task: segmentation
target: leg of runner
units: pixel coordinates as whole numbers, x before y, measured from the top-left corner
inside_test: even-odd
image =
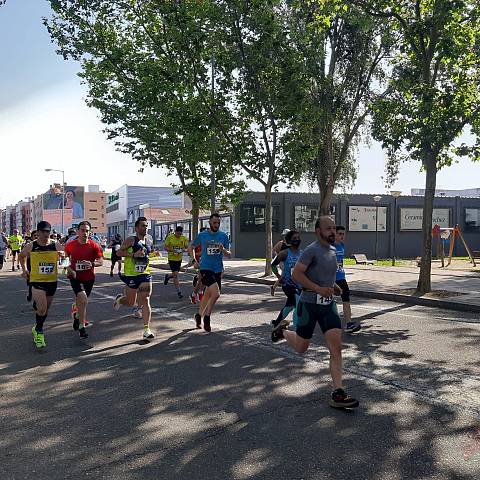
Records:
[[[0,270],[3,269],[4,259],[4,255],[0,255]]]
[[[32,297],[34,302],[36,313],[36,324],[32,328],[33,341],[38,349],[45,348],[46,344],[43,329],[44,323],[47,317],[48,308],[51,303],[53,297],[47,297],[45,291],[33,287],[32,292]]]
[[[295,309],[296,303],[296,289],[293,287],[289,287],[283,286],[282,289],[287,297],[286,302],[284,306],[280,311],[276,319],[272,321],[272,326],[276,326],[283,320],[287,317],[289,313]]]
[[[83,291],[78,292],[76,296],[76,304],[78,312],[79,324],[79,334],[81,338],[87,338],[88,336],[85,329],[86,325],[86,313],[88,300],[87,293]]]
[[[205,331],[209,332],[211,331],[210,318],[211,314],[216,303],[220,296],[220,291],[218,283],[214,283],[205,289],[205,293],[203,298],[200,304],[200,309],[199,313],[202,318],[203,316],[203,323]]]
[[[151,312],[150,298],[152,291],[152,282],[144,282],[139,285],[138,291],[138,304],[141,305],[142,315],[144,325],[143,332],[143,337],[145,340],[154,338],[154,333],[150,330]]]
[[[12,265],[12,271],[15,271],[15,260],[17,255],[16,254],[17,252],[16,251],[12,251],[11,253]]]
[[[134,306],[137,300],[137,289],[135,288],[125,287],[124,294],[117,294],[114,304],[114,309],[118,311],[121,305],[126,306],[130,306],[130,307]]]
[[[171,276],[172,276],[175,288],[176,288],[177,295],[180,300],[181,298],[182,300],[183,296],[180,289],[179,276],[179,271],[173,271]]]

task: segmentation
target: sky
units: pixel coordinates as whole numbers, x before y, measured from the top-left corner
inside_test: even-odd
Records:
[[[113,142],[107,139],[97,111],[85,105],[86,90],[78,78],[79,65],[58,56],[41,19],[51,13],[47,0],[7,0],[7,4],[0,8],[0,160],[3,172],[0,192],[0,208],[46,191],[51,183],[61,182],[61,173],[45,172],[46,168],[65,170],[65,182],[70,185],[100,185],[101,189],[110,192],[124,184],[156,186],[169,186],[172,181],[162,169],[146,168],[143,173],[138,173],[139,165],[126,155],[116,151]],[[388,191],[384,184],[385,155],[379,144],[374,142],[369,145],[361,145],[358,157],[358,177],[352,193],[382,194]],[[437,181],[438,188],[460,189],[479,187],[475,179],[480,178],[480,165],[461,160],[458,164],[440,172]],[[402,165],[398,180],[392,188],[409,195],[411,188],[423,188],[425,180],[417,162],[410,162]],[[261,191],[261,186],[255,182],[248,182],[249,189]],[[298,191],[307,191],[307,186],[296,187]]]

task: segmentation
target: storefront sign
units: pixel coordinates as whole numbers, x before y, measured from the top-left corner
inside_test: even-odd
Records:
[[[422,230],[423,212],[423,208],[400,208],[400,230]],[[450,209],[433,209],[432,222],[432,226],[438,225],[443,228],[447,228],[450,227]]]

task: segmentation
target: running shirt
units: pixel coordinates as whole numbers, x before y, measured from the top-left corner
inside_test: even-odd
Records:
[[[17,234],[16,236],[12,234],[8,239],[9,245],[12,251],[19,251],[21,248],[23,243],[23,239],[21,235]]]
[[[95,260],[103,257],[102,249],[95,242],[90,239],[89,238],[85,244],[81,244],[78,240],[69,242],[65,247],[65,252],[66,256],[70,257],[70,266],[76,273],[76,279],[81,282],[89,281],[95,278],[93,263]],[[91,262],[92,266],[85,265],[85,261]]]
[[[111,243],[111,253],[112,257],[117,257],[117,253],[116,252],[120,249],[121,245],[122,242],[118,240],[113,240]]]
[[[153,246],[147,237],[145,240],[141,240],[136,236],[134,236],[134,245],[126,250],[130,253],[135,253],[141,249],[143,250],[144,256],[140,257],[125,257],[123,262],[124,266],[124,275],[131,277],[145,275],[150,275],[149,255]]]
[[[294,255],[290,248],[287,251],[287,256],[283,264],[282,281],[283,285],[298,288],[298,284],[292,279],[292,271],[294,267],[299,259],[303,251],[299,251]]]
[[[188,247],[188,241],[186,237],[181,235],[178,239],[176,235],[172,234],[167,237],[165,241],[165,247],[173,248],[173,251],[168,251],[168,261],[182,261],[183,255],[184,250]]]
[[[29,269],[30,273],[29,278],[30,283],[34,283],[57,282],[58,274],[57,268],[58,260],[58,253],[56,249],[56,242],[52,242],[45,246],[39,245],[35,240],[32,245],[32,249],[29,256],[30,262]]]
[[[202,250],[200,262],[200,269],[212,271],[215,273],[223,272],[223,253],[221,248],[222,244],[225,249],[229,249],[230,243],[227,234],[221,230],[214,233],[209,230],[199,233],[195,240],[191,243],[193,247],[201,246]]]
[[[307,267],[305,273],[306,277],[320,287],[333,287],[335,282],[336,272],[337,268],[336,251],[335,247],[330,245],[325,246],[317,240],[308,246],[302,253],[298,261]],[[330,297],[326,298],[322,297],[311,291],[303,290],[300,299],[303,303],[331,304],[334,299]]]
[[[344,264],[345,248],[343,242],[340,242],[335,244],[337,263],[336,280],[345,280],[346,276],[345,277]]]

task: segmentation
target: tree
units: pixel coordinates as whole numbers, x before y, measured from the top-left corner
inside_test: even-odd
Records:
[[[389,95],[377,101],[374,110],[373,137],[381,141],[389,156],[388,172],[394,177],[402,160],[411,159],[420,161],[426,177],[422,230],[422,255],[417,291],[422,294],[431,291],[432,222],[433,205],[436,186],[436,176],[439,169],[451,165],[457,155],[464,155],[474,160],[480,160],[478,145],[480,132],[478,116],[480,109],[480,57],[479,52],[480,40],[479,3],[475,0],[351,0],[371,16],[388,20],[393,33],[397,35],[397,52],[391,61],[392,74],[389,83]],[[454,143],[469,126],[476,139],[476,146],[459,146]]]
[[[206,96],[209,89],[209,62],[199,62],[195,83],[192,82],[191,67],[182,50],[177,48],[179,39],[175,26],[179,12],[187,22],[189,10],[178,11],[167,2],[146,1],[142,2],[95,0],[87,3],[79,0],[50,0],[55,16],[45,24],[65,59],[72,58],[81,61],[82,71],[80,75],[88,86],[87,104],[99,110],[109,138],[114,139],[119,150],[129,154],[143,165],[162,166],[179,179],[172,185],[192,199],[193,235],[197,233],[199,210],[208,208],[210,196],[210,168],[214,169],[217,186],[217,201],[224,205],[237,201],[244,190],[243,182],[234,180],[234,171],[230,146],[225,143],[212,140],[216,135],[211,115],[198,94],[199,87]],[[205,42],[197,36],[195,46],[199,58],[205,60]],[[213,164],[211,152],[213,145],[218,153]],[[228,118],[223,117],[223,124],[228,130]]]

